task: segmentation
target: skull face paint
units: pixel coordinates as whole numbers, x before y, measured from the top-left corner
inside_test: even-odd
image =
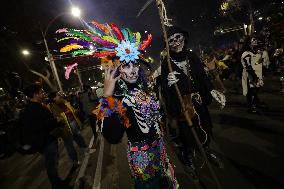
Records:
[[[139,65],[137,63],[133,63],[132,62],[125,64],[121,65],[119,71],[120,69],[121,77],[124,81],[125,81],[129,83],[136,83],[137,80],[139,76]]]
[[[256,38],[252,38],[251,41],[251,46],[254,47],[258,45],[258,42]]]
[[[171,35],[168,40],[169,41],[169,45],[170,49],[171,50],[175,52],[179,52],[182,51],[183,47],[184,47],[185,39],[184,35],[181,33],[176,33],[172,35]]]

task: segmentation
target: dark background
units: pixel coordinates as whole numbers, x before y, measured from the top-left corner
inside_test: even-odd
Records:
[[[62,13],[49,27],[46,38],[50,49],[53,54],[58,54],[59,47],[56,40],[59,36],[55,34],[56,30],[63,27],[82,28],[81,22],[77,19],[67,14],[72,4],[78,6],[82,11],[82,19],[87,22],[94,19],[101,23],[110,22],[114,22],[120,27],[128,27],[143,34],[145,30],[153,34],[154,38],[151,47],[147,49],[147,55],[153,57],[156,63],[151,67],[156,68],[159,62],[159,53],[163,47],[163,43],[160,22],[156,6],[153,2],[137,19],[136,15],[146,2],[146,0],[73,0],[11,0],[1,4],[1,44],[0,50],[1,56],[0,70],[8,72],[16,72],[28,82],[33,82],[36,77],[28,71],[27,66],[40,72],[49,67],[44,58],[46,54],[40,29],[45,30],[49,22]],[[189,47],[193,49],[198,53],[199,49],[204,46],[210,46],[223,47],[230,44],[238,38],[237,32],[227,34],[220,36],[214,36],[214,30],[218,27],[231,27],[248,23],[248,10],[260,10],[260,14],[266,14],[273,6],[273,2],[280,2],[273,0],[269,1],[265,0],[240,0],[241,9],[237,11],[231,11],[231,18],[222,16],[219,9],[222,0],[166,0],[165,3],[169,18],[173,19],[173,24],[181,26],[190,32]],[[66,60],[64,61],[57,61],[56,65],[62,81],[65,88],[76,85],[76,80],[75,76],[71,74],[71,78],[68,82],[64,78],[64,66],[72,62],[72,60]],[[93,72],[84,72],[83,77],[85,83],[91,78],[101,79],[99,71]],[[79,68],[93,66],[95,60],[84,60],[79,63]],[[21,50],[25,48],[31,51],[30,57],[22,57]],[[255,17],[259,16],[255,13]]]

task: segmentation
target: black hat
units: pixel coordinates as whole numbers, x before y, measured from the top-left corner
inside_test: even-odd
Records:
[[[188,32],[177,26],[170,26],[172,27],[168,27],[167,30],[167,36],[169,37],[176,33],[182,33],[187,39],[189,36]]]

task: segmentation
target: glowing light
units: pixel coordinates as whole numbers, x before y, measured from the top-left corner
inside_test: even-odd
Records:
[[[26,56],[30,54],[30,52],[28,50],[24,49],[23,51],[22,49],[22,54]]]
[[[76,17],[80,17],[81,13],[81,10],[77,7],[72,7],[71,11],[72,15]]]
[[[259,17],[258,20],[263,20],[263,17]]]

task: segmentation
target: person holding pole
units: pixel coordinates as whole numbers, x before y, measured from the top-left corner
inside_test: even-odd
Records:
[[[207,107],[212,102],[212,97],[218,97],[221,104],[225,105],[225,98],[218,92],[214,90],[211,83],[204,70],[204,66],[197,55],[187,48],[188,39],[189,37],[187,32],[177,26],[173,26],[168,28],[167,32],[171,64],[173,71],[170,73],[166,58],[162,59],[162,70],[161,68],[162,76],[162,94],[164,95],[165,103],[168,114],[178,121],[179,133],[179,137],[182,144],[181,153],[182,160],[185,166],[187,171],[191,174],[194,179],[198,179],[196,168],[193,161],[193,157],[195,149],[198,149],[192,133],[184,115],[186,111],[192,122],[192,127],[194,127],[203,146],[209,160],[219,167],[223,167],[221,160],[210,150],[209,146],[212,136],[212,122]],[[178,95],[174,87],[174,83],[178,85],[184,104],[182,105],[178,99]]]

